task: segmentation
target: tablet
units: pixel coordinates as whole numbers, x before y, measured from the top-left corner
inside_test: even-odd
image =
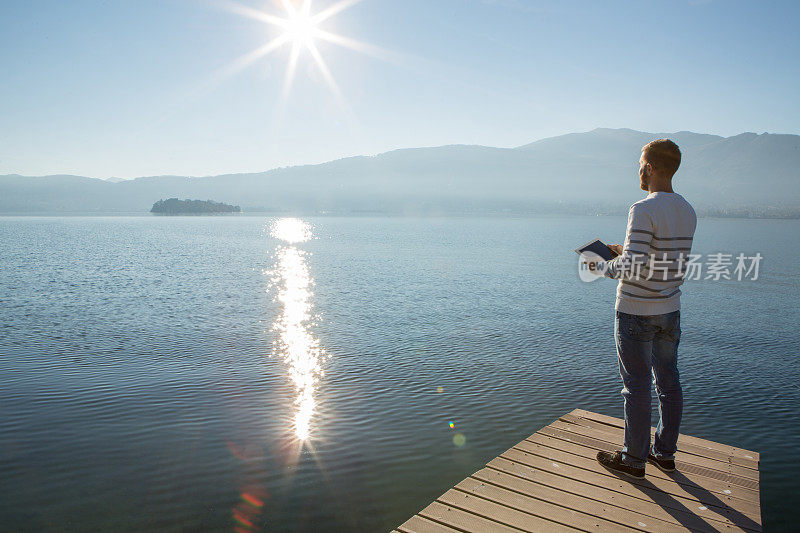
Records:
[[[581,255],[589,255],[593,260],[592,254],[601,258],[607,261],[617,257],[618,254],[614,252],[604,243],[600,239],[596,239],[576,249],[575,252]]]

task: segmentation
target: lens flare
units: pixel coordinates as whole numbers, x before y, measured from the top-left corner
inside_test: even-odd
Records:
[[[288,45],[289,50],[283,92],[283,100],[285,101],[291,88],[301,53],[305,52],[313,61],[331,91],[344,109],[349,108],[328,66],[319,50],[319,43],[324,42],[359,52],[385,61],[400,62],[399,55],[376,46],[323,30],[320,26],[341,12],[364,0],[341,0],[315,13],[310,0],[280,0],[281,14],[271,14],[242,4],[233,0],[218,0],[224,8],[230,11],[267,24],[277,30],[277,34],[268,42],[235,60],[219,74],[223,77],[229,77],[248,67],[260,59]]]
[[[259,509],[263,507],[263,501],[253,495],[246,493],[241,493],[242,500],[243,500],[254,507]]]

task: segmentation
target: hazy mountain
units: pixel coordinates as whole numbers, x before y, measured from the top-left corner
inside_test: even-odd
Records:
[[[746,133],[728,138],[690,132],[648,133],[625,129],[598,129],[584,133],[577,133],[544,139],[513,149],[461,145],[397,150],[370,157],[353,157],[320,164],[277,169],[260,173],[201,177],[159,176],[117,181],[71,176],[48,176],[44,177],[0,176],[0,213],[56,212],[92,213],[146,212],[158,199],[171,197],[214,200],[243,206],[244,211],[266,210],[280,212],[403,212],[407,213],[563,211],[624,212],[628,205],[644,195],[638,188],[638,160],[642,146],[655,138],[668,137],[680,144],[684,161],[674,180],[675,189],[700,208],[773,208],[800,212],[800,136]]]

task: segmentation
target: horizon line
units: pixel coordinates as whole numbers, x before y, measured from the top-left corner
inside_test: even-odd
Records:
[[[68,173],[60,174],[29,175],[16,173],[6,174],[0,174],[1,177],[39,178],[64,177],[91,179],[113,183],[151,178],[177,178],[198,179],[256,174],[264,174],[278,170],[305,167],[317,166],[349,159],[375,157],[400,151],[454,147],[474,147],[501,150],[516,150],[546,140],[573,135],[581,135],[602,130],[615,131],[628,131],[656,135],[670,135],[685,134],[704,135],[724,139],[728,139],[748,134],[757,136],[768,135],[777,135],[800,136],[800,134],[768,132],[759,133],[748,131],[728,136],[709,133],[702,133],[689,130],[681,130],[673,132],[651,132],[624,127],[614,128],[598,126],[590,130],[565,133],[536,139],[520,145],[507,147],[478,144],[457,143],[423,146],[410,146],[395,148],[371,154],[363,154],[347,155],[334,159],[308,163],[300,163],[274,167],[263,170],[201,175],[175,174],[156,174],[136,176],[128,178],[109,176],[105,178]]]

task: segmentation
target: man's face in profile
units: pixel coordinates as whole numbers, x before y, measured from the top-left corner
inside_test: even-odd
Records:
[[[640,167],[639,172],[640,182],[640,186],[642,190],[648,190],[648,182],[649,172],[648,174],[649,167],[648,163],[644,160],[643,153],[639,160]]]

